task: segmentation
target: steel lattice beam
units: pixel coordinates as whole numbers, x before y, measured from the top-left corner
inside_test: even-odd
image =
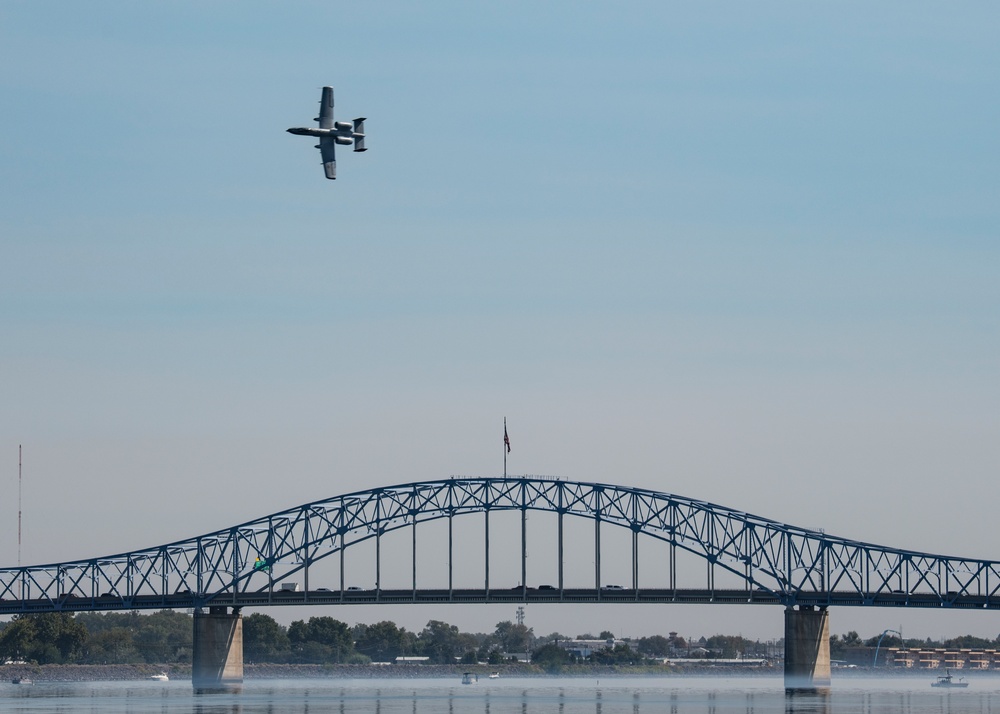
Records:
[[[511,594],[491,593],[487,585],[482,591],[456,591],[450,586],[427,590],[416,589],[416,526],[440,519],[457,517],[501,511],[537,511],[558,514],[561,564],[563,519],[568,517],[594,520],[598,572],[593,590],[564,590],[561,570],[557,601],[615,601],[754,602],[766,604],[1000,608],[1000,562],[914,552],[845,539],[780,523],[717,505],[675,495],[620,486],[525,477],[502,478],[455,478],[366,490],[311,503],[212,533],[156,547],[87,560],[0,569],[0,613],[206,606],[210,604],[248,605],[293,604],[309,601],[308,594],[275,600],[272,593],[280,582],[307,572],[311,564],[374,538],[380,547],[382,535],[407,527],[413,528],[414,587],[404,592],[376,590],[372,602],[438,602],[443,592],[448,600],[467,602],[505,601]],[[609,594],[600,590],[600,527],[623,527],[633,532],[633,583],[628,592]],[[670,571],[670,589],[638,589],[638,564],[634,545],[639,534],[667,544],[664,567]],[[673,557],[679,550],[705,560],[707,574],[705,583],[677,583]],[[716,572],[730,572],[745,588],[715,589]],[[368,602],[370,595],[344,594],[343,581],[337,597],[322,596],[319,601]],[[518,599],[549,601],[551,593],[532,593],[523,581]]]

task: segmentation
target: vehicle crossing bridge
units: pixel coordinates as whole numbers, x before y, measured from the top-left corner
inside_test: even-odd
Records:
[[[179,608],[196,608],[196,681],[199,655],[212,661],[205,682],[233,679],[216,666],[221,656],[235,672],[240,608],[301,605],[534,602],[543,603],[693,603],[782,605],[786,612],[786,686],[821,686],[829,680],[827,607],[837,606],[1000,609],[1000,562],[923,553],[856,541],[782,523],[702,501],[644,489],[525,476],[498,478],[452,478],[365,490],[310,503],[215,532],[159,546],[84,560],[0,569],[0,614]],[[363,589],[346,585],[346,562],[352,551],[363,551],[374,570],[374,587]],[[418,533],[434,530],[436,560],[446,559],[447,568],[430,581],[422,574]],[[554,561],[550,582],[528,583],[528,541],[534,553],[549,551]],[[602,577],[602,558],[630,562],[630,583],[610,586]],[[512,555],[520,567],[514,588],[490,571],[491,562]],[[581,584],[579,567],[566,568],[567,553],[586,547],[594,570]],[[591,537],[581,546],[580,523],[590,521]],[[544,524],[533,521],[529,540],[528,513],[546,514]],[[467,564],[470,544],[481,554],[474,566]],[[602,547],[613,529],[628,535]],[[481,584],[468,585],[470,569],[478,570]],[[408,571],[405,586],[399,586],[400,562]],[[386,562],[397,582],[386,586]],[[337,587],[310,587],[310,583],[330,584],[331,570]],[[481,519],[482,528],[463,525]]]

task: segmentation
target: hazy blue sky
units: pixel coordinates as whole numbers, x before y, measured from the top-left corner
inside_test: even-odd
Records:
[[[16,563],[17,444],[25,445],[24,562],[95,556],[182,538],[346,491],[419,479],[501,473],[503,416],[512,440],[509,471],[655,488],[854,538],[970,557],[1000,558],[995,523],[1000,446],[1000,8],[995,3],[395,2],[7,2],[0,7],[0,563]],[[649,630],[778,636],[783,624],[778,608],[531,608],[527,620],[538,630]],[[1000,633],[1000,615],[834,610],[832,631],[897,629],[923,636]],[[312,123],[322,84],[335,86],[338,119],[367,115],[368,153],[341,152],[337,182],[325,181],[313,141],[283,130]],[[392,618],[413,628],[436,616],[469,629],[490,629],[510,608],[349,610],[347,621]]]

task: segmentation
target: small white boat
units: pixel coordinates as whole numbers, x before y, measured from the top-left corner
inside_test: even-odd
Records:
[[[149,679],[155,681],[166,682],[170,680],[167,674],[162,672],[159,674],[150,675]]]
[[[470,672],[464,672],[461,683],[464,685],[470,685],[478,682],[478,675]]]
[[[500,673],[498,672],[493,672],[489,674],[489,679],[499,679],[500,677]]]
[[[931,687],[948,688],[967,688],[970,684],[962,678],[955,679],[950,673],[950,671],[946,669],[946,675],[940,676],[938,677],[937,681],[931,683]]]
[[[33,681],[29,678],[25,677],[18,677],[11,680],[12,684],[21,685],[32,685]]]

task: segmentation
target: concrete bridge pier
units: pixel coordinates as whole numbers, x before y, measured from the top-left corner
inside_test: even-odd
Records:
[[[197,690],[228,690],[239,688],[243,681],[243,642],[242,615],[237,607],[230,614],[225,606],[212,606],[207,614],[200,609],[195,612],[194,619],[192,678],[193,687]]]
[[[825,608],[814,609],[807,606],[796,610],[789,606],[785,611],[785,654],[784,679],[786,692],[824,692],[829,690],[831,681],[831,669],[828,612]]]

